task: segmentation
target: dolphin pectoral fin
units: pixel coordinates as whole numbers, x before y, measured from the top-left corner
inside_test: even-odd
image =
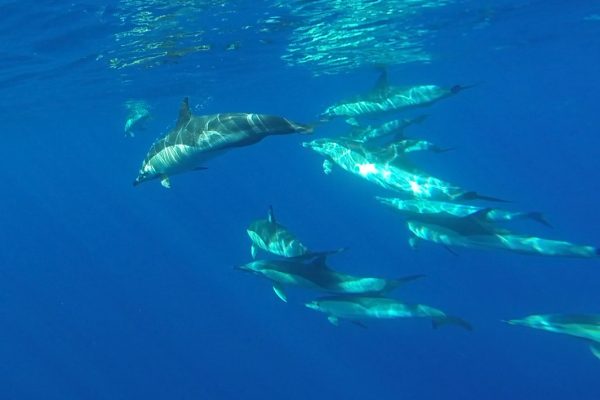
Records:
[[[273,208],[270,204],[268,212],[268,219],[269,223],[273,224],[276,223],[274,213]]]
[[[257,248],[253,243],[250,248],[251,255],[253,259],[256,259],[257,249]]]
[[[330,175],[332,171],[332,166],[333,168],[332,162],[328,160],[324,160],[323,163],[323,171],[325,175]]]
[[[278,285],[279,284],[274,284],[273,286],[273,290],[275,293],[282,301],[287,303],[287,296],[282,286]]]
[[[353,324],[358,326],[364,329],[368,329],[368,326],[362,322],[360,321],[352,321]]]
[[[331,315],[327,317],[327,318],[330,323],[335,326],[339,326],[339,319],[336,317],[332,315]]]
[[[596,358],[600,359],[600,343],[593,343],[591,344],[590,345],[590,349],[592,353]]]
[[[168,189],[172,188],[171,187],[171,184],[168,176],[164,176],[161,180],[160,182],[162,186]]]
[[[412,236],[408,238],[408,243],[411,248],[411,249],[416,250],[418,245],[419,241],[417,237]]]
[[[450,246],[444,245],[443,247],[451,254],[456,257],[460,256],[459,255],[459,254],[449,247]]]
[[[354,118],[349,118],[345,120],[346,123],[354,127],[360,127],[360,125],[358,121]]]
[[[527,214],[527,217],[546,226],[546,227],[553,228],[553,226],[552,226],[541,212],[531,212]]]

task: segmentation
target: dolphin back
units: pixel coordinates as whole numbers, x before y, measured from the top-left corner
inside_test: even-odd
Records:
[[[295,133],[302,133],[307,134],[312,132],[313,128],[306,124],[297,123],[286,118],[272,115],[260,114],[232,113],[227,114],[218,114],[212,117],[212,119],[207,125],[209,129],[232,131],[241,131],[267,135],[273,135]]]

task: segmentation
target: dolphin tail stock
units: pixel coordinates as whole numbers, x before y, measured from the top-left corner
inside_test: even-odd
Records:
[[[423,278],[427,276],[426,274],[417,274],[413,275],[410,275],[394,279],[389,280],[387,287],[384,289],[383,293],[387,293],[407,283]]]
[[[468,191],[470,192],[466,192],[456,198],[459,200],[481,200],[495,202],[508,203],[512,202],[511,201],[498,198],[490,196],[482,195],[474,191]]]
[[[473,331],[473,326],[467,321],[461,318],[453,316],[442,316],[438,317],[434,317],[432,320],[432,325],[433,329],[437,329],[440,327],[447,325],[454,325],[462,328],[468,331]]]
[[[541,212],[530,212],[526,214],[528,218],[540,223],[546,226],[546,227],[553,228],[553,226],[552,226]]]
[[[298,256],[294,257],[290,257],[291,259],[301,261],[305,261],[325,258],[328,256],[337,254],[345,251],[349,248],[345,247],[343,247],[336,249],[332,250],[309,252],[305,254]]]

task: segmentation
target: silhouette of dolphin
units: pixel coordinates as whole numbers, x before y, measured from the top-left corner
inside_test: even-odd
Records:
[[[230,149],[251,145],[260,141],[267,136],[295,133],[309,133],[313,131],[310,126],[296,123],[282,117],[258,114],[238,113],[228,113],[200,116],[193,116],[189,107],[188,98],[184,98],[180,110],[178,120],[175,127],[163,137],[156,141],[151,147],[134,182],[134,186],[153,179],[159,179],[164,187],[170,187],[169,176],[187,171],[205,169],[204,162]]]

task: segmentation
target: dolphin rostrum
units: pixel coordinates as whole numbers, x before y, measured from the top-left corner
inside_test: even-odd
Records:
[[[307,264],[296,260],[257,260],[236,268],[266,278],[272,282],[274,292],[282,301],[287,302],[287,296],[285,290],[285,286],[293,286],[331,293],[346,294],[375,294],[386,293],[407,282],[423,277],[425,275],[413,275],[396,279],[356,276],[337,272],[327,266],[325,256],[319,256]]]
[[[431,318],[434,328],[446,324],[455,324],[468,330],[472,330],[471,324],[459,318],[449,316],[441,310],[426,305],[418,304],[406,304],[391,298],[376,296],[350,295],[352,296],[335,296],[318,298],[305,304],[306,307],[327,314],[328,321],[336,326],[339,324],[339,320],[360,321],[367,319],[386,319],[409,318]]]
[[[545,315],[531,315],[521,319],[516,319],[505,321],[509,324],[523,326],[573,336],[585,340],[589,345],[594,356],[600,359],[600,314],[547,314]]]
[[[134,186],[146,181],[154,179],[160,179],[163,186],[170,187],[169,176],[191,170],[205,169],[204,162],[230,149],[251,145],[260,141],[266,136],[296,133],[312,133],[312,128],[307,125],[296,123],[282,117],[258,114],[240,113],[228,113],[200,116],[192,115],[187,98],[183,99],[176,127],[154,143],[151,147],[134,182]]]

